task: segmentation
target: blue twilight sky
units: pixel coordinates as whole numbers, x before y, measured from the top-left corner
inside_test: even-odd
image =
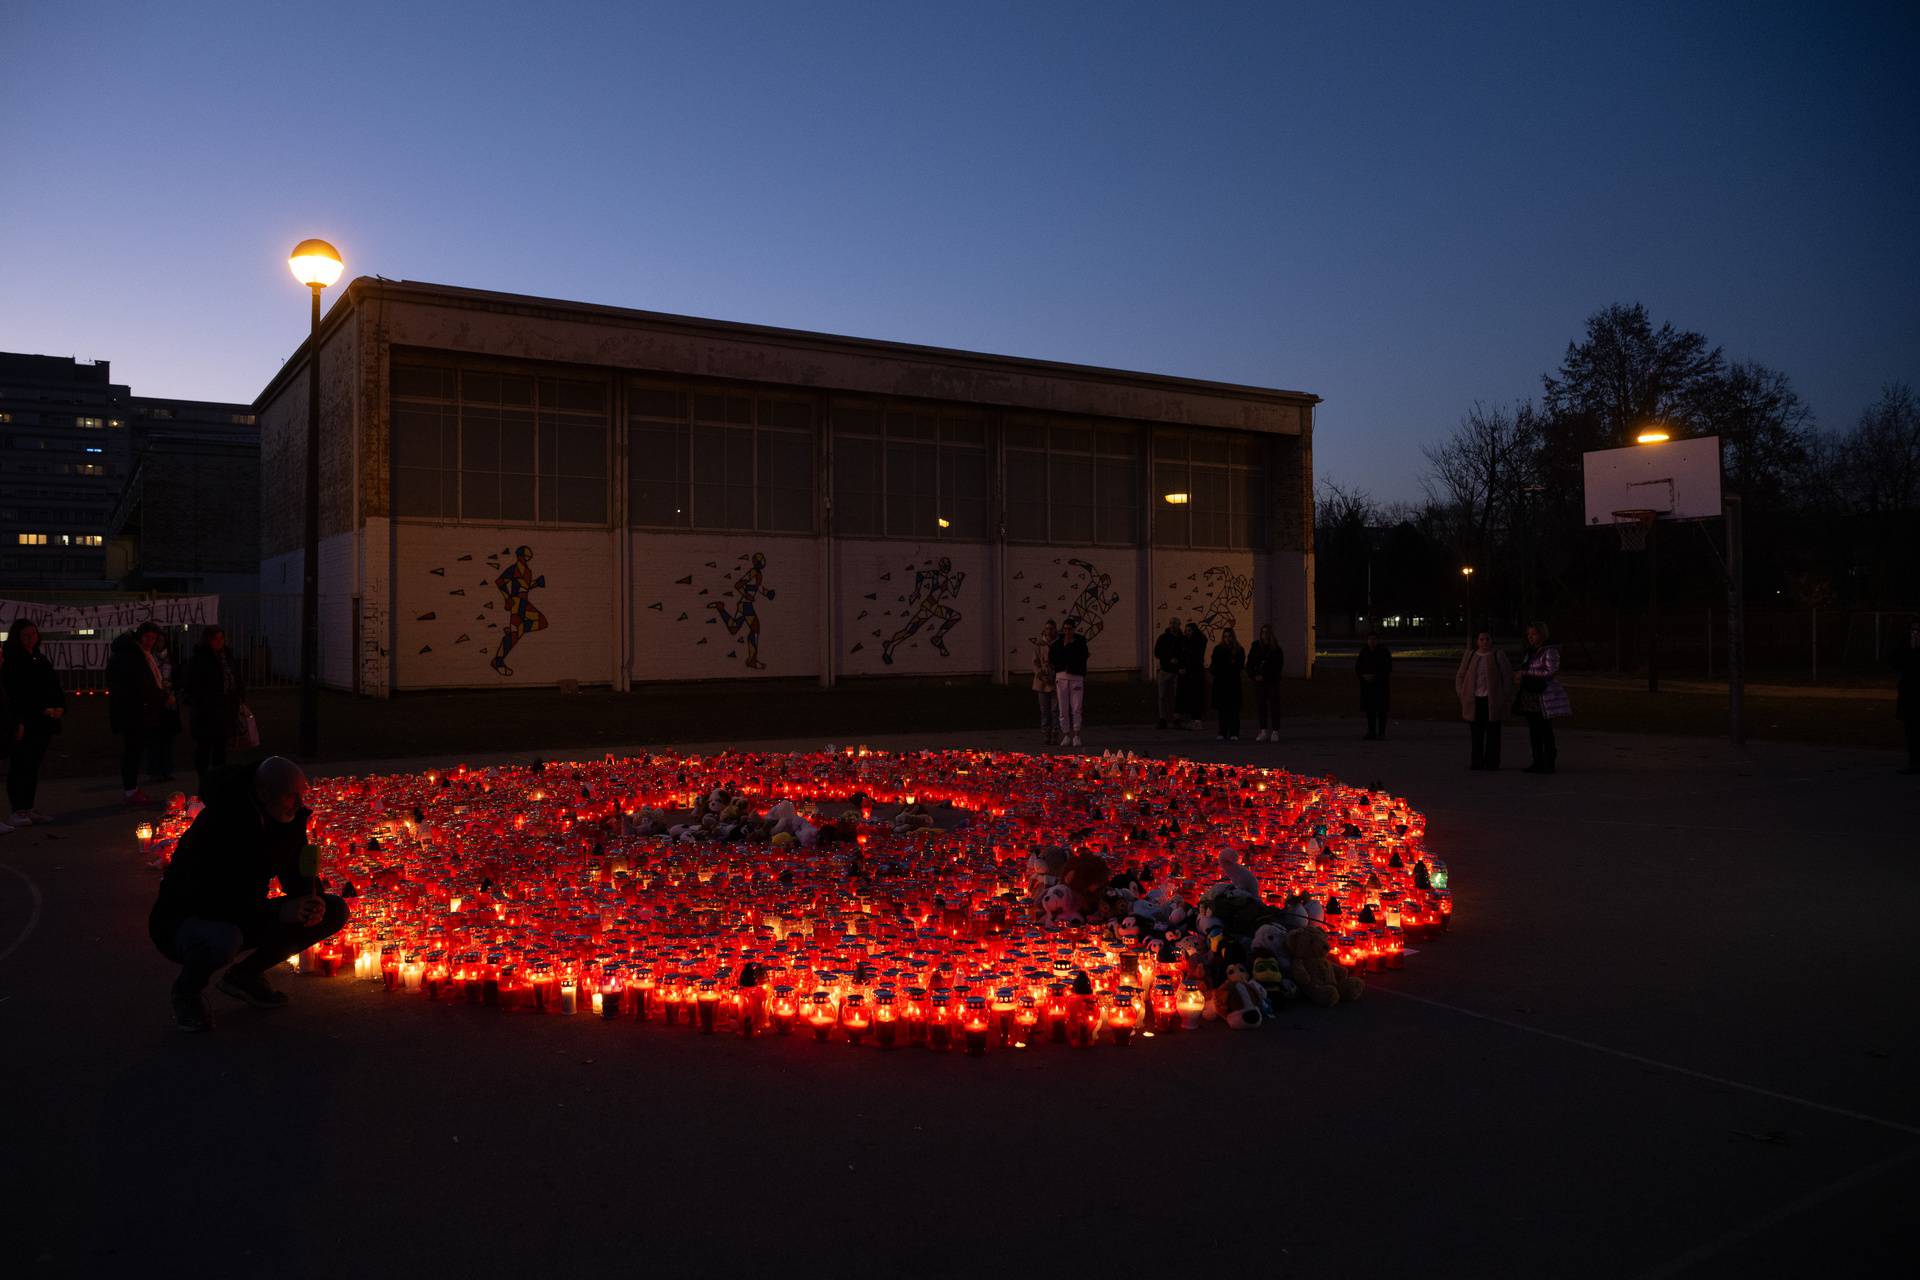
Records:
[[[1317,392],[1319,473],[1393,499],[1419,492],[1420,446],[1474,401],[1528,397],[1594,309],[1624,299],[1790,374],[1826,426],[1846,426],[1889,379],[1920,380],[1920,6],[1831,4],[815,3],[218,4],[0,0],[0,349],[107,359],[137,394],[250,400],[305,333],[305,296],[283,266],[290,245],[313,234],[339,245],[351,271]]]

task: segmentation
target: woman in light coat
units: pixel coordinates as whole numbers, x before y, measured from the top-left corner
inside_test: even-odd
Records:
[[[1050,658],[1050,650],[1058,635],[1056,624],[1049,619],[1034,644],[1032,663],[1033,674],[1032,687],[1038,703],[1044,744],[1054,745],[1059,735],[1058,705],[1056,695],[1056,677]]]
[[[1558,646],[1549,643],[1547,624],[1535,622],[1526,631],[1527,647],[1520,670],[1515,675],[1519,705],[1528,720],[1533,760],[1525,772],[1551,774],[1556,770],[1557,753],[1552,720],[1571,715],[1570,700],[1563,684],[1559,681],[1560,653]]]
[[[1513,667],[1506,654],[1495,647],[1490,632],[1482,631],[1462,657],[1454,682],[1463,720],[1470,726],[1470,769],[1496,771],[1500,768],[1502,725],[1514,680]]]

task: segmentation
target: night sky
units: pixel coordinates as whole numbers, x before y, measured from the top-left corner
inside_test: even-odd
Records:
[[[1322,395],[1315,459],[1320,475],[1397,499],[1418,494],[1421,446],[1474,401],[1529,397],[1591,311],[1624,300],[1790,374],[1824,426],[1846,427],[1889,379],[1920,381],[1919,5],[762,4],[89,5],[3,0],[0,20],[0,349],[106,359],[137,394],[250,401],[305,333],[307,301],[283,261],[299,238],[330,238],[359,273],[1305,390]]]

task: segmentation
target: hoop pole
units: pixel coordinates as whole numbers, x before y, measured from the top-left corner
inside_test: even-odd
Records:
[[[1744,743],[1743,706],[1744,682],[1744,599],[1741,525],[1742,521],[1741,498],[1736,495],[1727,495],[1723,499],[1727,538],[1726,570],[1728,601],[1727,633],[1728,643],[1729,732],[1731,744],[1737,747]]]

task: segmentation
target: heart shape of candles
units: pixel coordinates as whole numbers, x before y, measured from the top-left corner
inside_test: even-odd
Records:
[[[355,886],[352,919],[340,936],[298,958],[303,970],[346,970],[395,990],[532,1012],[581,1013],[747,1035],[791,1034],[883,1048],[913,1044],[970,1051],[1048,1043],[1124,1045],[1193,1025],[1211,1005],[1154,922],[1050,925],[1029,882],[1029,854],[1056,846],[1188,903],[1208,902],[1228,862],[1256,877],[1259,900],[1312,911],[1339,963],[1356,969],[1400,966],[1406,939],[1445,929],[1453,909],[1445,865],[1425,852],[1425,819],[1399,798],[1274,769],[1139,758],[962,751],[887,753],[856,748],[805,753],[674,754],[322,780],[313,785],[311,833],[330,887]],[[175,812],[141,843],[164,859],[188,820]]]

